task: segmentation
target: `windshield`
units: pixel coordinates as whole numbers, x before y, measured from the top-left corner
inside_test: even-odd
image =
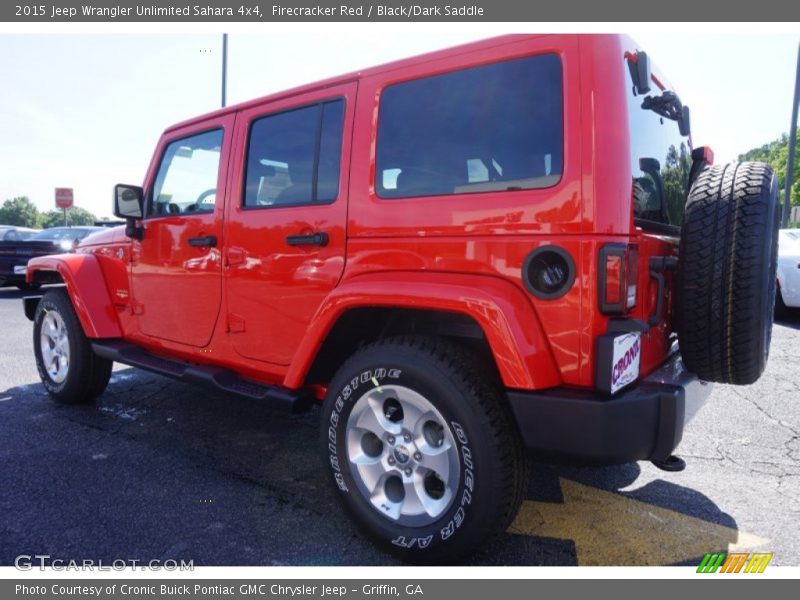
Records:
[[[72,228],[62,227],[60,228],[53,228],[44,230],[30,238],[31,240],[50,241],[70,240],[79,239],[84,237],[94,229],[78,228]]]

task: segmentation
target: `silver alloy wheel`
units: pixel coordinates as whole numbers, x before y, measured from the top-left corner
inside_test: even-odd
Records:
[[[347,422],[346,449],[351,473],[361,493],[384,517],[405,526],[426,526],[437,520],[451,505],[460,481],[460,464],[457,447],[450,427],[434,405],[423,396],[411,389],[400,385],[384,385],[372,389],[356,401]]]
[[[69,340],[66,325],[63,318],[56,310],[51,309],[46,312],[42,321],[40,333],[40,350],[43,366],[51,380],[55,383],[60,384],[66,379],[69,368],[70,356]]]

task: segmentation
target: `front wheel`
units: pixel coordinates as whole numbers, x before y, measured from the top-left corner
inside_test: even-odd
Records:
[[[80,404],[93,402],[105,389],[110,378],[113,362],[98,356],[94,353],[75,312],[71,300],[64,289],[54,289],[47,292],[38,304],[34,318],[33,339],[37,368],[43,385],[54,400],[66,404]]]
[[[342,502],[361,527],[384,549],[408,561],[418,563],[443,563],[458,560],[509,526],[521,503],[526,473],[520,439],[494,373],[487,371],[471,354],[455,344],[436,339],[419,337],[399,337],[371,344],[349,359],[341,368],[330,385],[323,409],[323,453]]]

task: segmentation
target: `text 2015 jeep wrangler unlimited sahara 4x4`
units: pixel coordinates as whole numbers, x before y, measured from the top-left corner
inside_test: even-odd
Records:
[[[510,524],[523,497],[525,448],[565,454],[604,463],[650,459],[665,468],[681,466],[672,455],[686,422],[711,390],[708,381],[748,384],[760,377],[768,354],[774,301],[777,221],[775,177],[766,165],[750,163],[713,166],[709,148],[691,148],[688,111],[645,55],[626,37],[598,35],[507,36],[381,66],[223,109],[170,127],[162,136],[142,187],[120,185],[115,188],[115,212],[128,226],[89,236],[74,254],[37,258],[28,263],[28,282],[65,284],[24,303],[33,322],[36,360],[42,381],[54,399],[67,403],[91,402],[105,390],[113,360],[300,410],[322,400],[322,455],[338,494],[353,516],[382,547],[414,562],[450,561],[467,553]]]

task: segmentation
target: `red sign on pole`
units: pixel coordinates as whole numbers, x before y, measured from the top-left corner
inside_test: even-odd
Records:
[[[55,188],[55,203],[57,208],[67,209],[73,206],[73,188]]]

